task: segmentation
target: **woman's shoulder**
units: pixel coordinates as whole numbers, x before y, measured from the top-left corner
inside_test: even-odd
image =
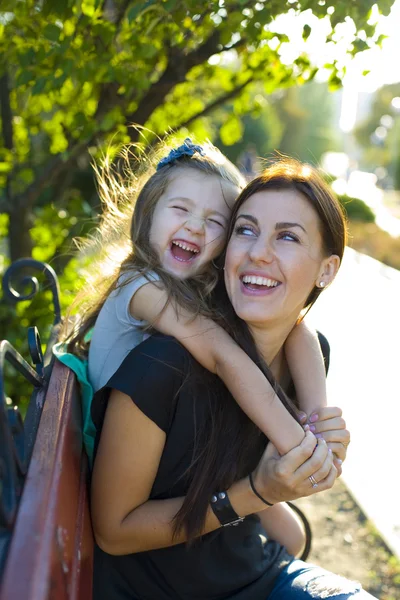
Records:
[[[175,403],[189,372],[190,356],[175,338],[159,334],[155,334],[142,343],[131,350],[115,373],[111,377],[105,387],[95,394],[91,412],[96,428],[100,429],[111,390],[117,390],[129,396],[140,409],[164,431],[168,430]]]
[[[127,355],[120,366],[108,382],[107,387],[121,389],[121,386],[133,386],[137,390],[140,381],[142,388],[154,392],[169,388],[175,387],[183,382],[189,371],[192,360],[191,356],[188,352],[174,337],[156,333],[131,350]]]
[[[124,362],[131,365],[136,364],[149,364],[155,362],[162,362],[168,365],[177,367],[185,365],[191,355],[178,340],[172,336],[168,336],[157,332],[155,332],[139,345],[132,349],[126,357]]]

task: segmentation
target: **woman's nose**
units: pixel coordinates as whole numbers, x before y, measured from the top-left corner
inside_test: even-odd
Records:
[[[275,256],[274,250],[271,244],[267,241],[258,238],[251,247],[249,251],[249,255],[251,260],[256,263],[259,262],[271,263],[274,260]]]

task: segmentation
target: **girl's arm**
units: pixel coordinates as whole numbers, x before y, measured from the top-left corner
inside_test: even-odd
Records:
[[[155,479],[165,444],[166,434],[136,406],[130,397],[119,391],[113,390],[109,400],[93,470],[91,502],[91,514],[96,541],[105,552],[116,555],[140,552],[171,546],[187,540],[184,531],[173,537],[173,519],[183,504],[183,498],[175,498],[162,500],[148,500]],[[237,514],[244,516],[262,510],[266,506],[252,493],[247,477],[233,484],[229,490],[229,498]],[[221,527],[210,507],[202,535]]]
[[[317,412],[319,408],[327,406],[326,378],[326,374],[323,357],[319,341],[315,330],[310,329],[304,321],[302,321],[294,327],[287,339],[285,345],[285,352],[290,372],[294,383],[297,396],[301,410],[309,417],[312,412]]]
[[[258,513],[262,524],[267,533],[268,537],[275,540],[285,547],[288,552],[294,556],[298,556],[303,549],[306,541],[304,529],[299,518],[291,508],[285,503],[279,503],[268,509]]]
[[[218,375],[222,380],[242,409],[273,443],[282,455],[300,444],[304,437],[304,430],[288,412],[259,368],[222,328],[217,325],[211,320],[201,316],[193,317],[178,306],[178,313],[169,301],[167,293],[158,284],[148,283],[136,291],[130,302],[130,312],[135,318],[147,321],[159,331],[176,338],[204,368]]]

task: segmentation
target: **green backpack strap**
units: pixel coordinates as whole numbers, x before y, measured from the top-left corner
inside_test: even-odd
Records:
[[[60,362],[72,370],[75,374],[80,385],[83,426],[83,440],[85,449],[89,459],[90,466],[92,468],[94,447],[96,433],[96,429],[91,417],[91,406],[94,394],[93,388],[89,380],[88,373],[88,360],[83,360],[72,354],[66,351],[66,345],[62,342],[53,345],[53,353]]]

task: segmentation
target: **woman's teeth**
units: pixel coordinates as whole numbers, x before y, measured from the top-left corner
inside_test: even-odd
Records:
[[[263,286],[272,287],[276,287],[280,282],[268,278],[256,276],[255,276],[246,275],[242,277],[242,282],[245,284],[249,284]]]

